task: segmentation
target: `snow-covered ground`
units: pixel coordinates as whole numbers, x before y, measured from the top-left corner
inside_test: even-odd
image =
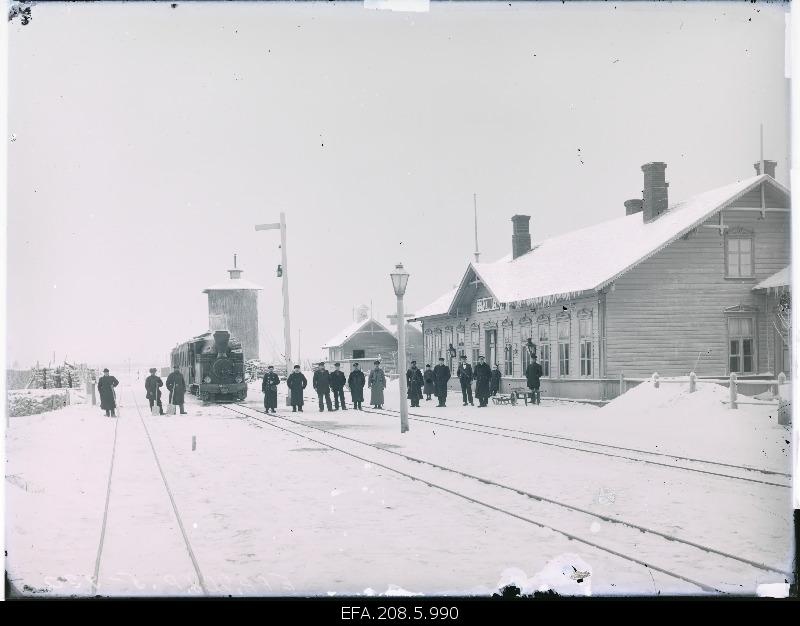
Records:
[[[250,420],[219,406],[201,406],[190,397],[187,416],[151,417],[138,387],[120,389],[121,419],[106,419],[97,407],[76,404],[52,413],[12,419],[7,436],[7,565],[14,587],[29,593],[91,595],[93,573],[98,570],[97,593],[108,595],[242,594],[273,595],[415,593],[489,594],[512,581],[527,592],[548,587],[567,594],[698,593],[697,586],[531,523],[507,513],[528,507],[544,515],[541,503],[519,504],[520,496],[483,483],[479,488],[505,505],[492,509],[387,469],[396,455],[357,444],[368,443],[614,519],[622,520],[774,567],[788,568],[791,545],[791,507],[788,489],[622,459],[528,440],[537,437],[509,430],[487,435],[487,428],[412,417],[410,432],[400,435],[399,417],[353,411],[318,414],[316,402],[307,401],[304,414],[293,413],[280,401],[279,414],[301,424],[269,419],[278,427]],[[705,383],[692,395],[678,385],[644,383],[604,409],[576,404],[462,407],[460,395],[451,392],[445,409],[424,400],[415,413],[511,429],[789,473],[789,428],[777,425],[775,407],[746,405],[730,411],[725,388]],[[619,524],[565,513],[550,523],[600,546],[617,541]],[[685,563],[676,547],[676,556],[661,551],[655,564],[693,579],[710,576],[704,559]],[[752,595],[759,584],[784,582],[765,571],[754,577],[724,582]],[[625,556],[644,559],[645,541],[618,549]],[[387,388],[385,408],[397,407],[397,380]],[[247,405],[261,409],[260,388],[253,384]],[[109,504],[100,559],[98,555],[107,494]],[[565,446],[582,447],[575,440],[549,439]],[[459,476],[431,481],[456,486]],[[115,466],[108,492],[112,448]]]

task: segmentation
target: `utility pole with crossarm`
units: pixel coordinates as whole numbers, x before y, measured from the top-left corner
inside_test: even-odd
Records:
[[[287,248],[286,241],[286,225],[285,212],[280,212],[280,223],[260,224],[255,226],[255,231],[279,229],[281,236],[281,243],[282,261],[278,275],[282,277],[283,305],[286,372],[287,378],[292,369],[291,334],[290,326],[289,303],[288,276]]]

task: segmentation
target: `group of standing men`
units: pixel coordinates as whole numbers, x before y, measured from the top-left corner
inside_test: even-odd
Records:
[[[97,387],[100,397],[101,409],[105,411],[106,417],[113,417],[117,406],[115,389],[119,384],[118,378],[110,375],[108,367],[103,369],[104,375],[97,381]],[[186,386],[184,376],[179,372],[179,367],[175,366],[174,371],[167,377],[166,386],[169,391],[169,403],[180,407],[180,414],[188,414],[184,409],[184,398]],[[146,397],[152,410],[154,405],[158,405],[160,415],[164,415],[161,398],[162,394],[160,388],[165,384],[160,377],[156,375],[157,368],[150,368],[150,374],[145,381]]]
[[[319,411],[324,412],[326,406],[328,411],[347,410],[344,393],[345,384],[350,390],[354,409],[361,410],[364,399],[364,387],[366,383],[371,391],[370,403],[373,408],[380,409],[384,402],[383,391],[386,386],[386,378],[379,361],[375,361],[368,379],[357,362],[352,364],[352,371],[346,378],[339,362],[335,363],[333,373],[327,370],[324,362],[320,362],[313,376],[312,385],[317,394],[319,403]],[[304,399],[303,394],[308,382],[299,365],[295,365],[292,372],[286,380],[293,412],[303,412]],[[262,390],[266,396],[264,400],[266,411],[276,413],[277,403],[277,385],[281,382],[270,365],[262,383]],[[333,390],[333,402],[330,396]]]
[[[167,378],[166,383],[166,387],[169,391],[169,404],[179,406],[180,410],[180,414],[187,414],[184,408],[184,399],[186,387],[185,379],[179,370],[177,364]],[[161,378],[156,374],[157,368],[149,368],[150,375],[145,379],[146,398],[148,399],[151,410],[155,404],[159,407],[159,414],[164,415],[161,398],[162,394],[160,388],[165,385]]]
[[[486,362],[484,356],[479,356],[479,361],[474,370],[468,362],[466,356],[462,354],[457,372],[461,387],[464,406],[474,405],[472,387],[472,381],[476,380],[475,395],[479,401],[479,407],[488,406],[488,398],[498,392],[501,376],[498,365],[493,371]],[[407,371],[408,395],[412,407],[419,407],[419,402],[423,394],[430,400],[432,394],[436,395],[438,402],[437,407],[446,407],[447,385],[451,375],[450,369],[445,363],[444,357],[440,357],[438,365],[432,369],[429,363],[423,373],[416,366],[416,361],[412,361],[411,368]]]

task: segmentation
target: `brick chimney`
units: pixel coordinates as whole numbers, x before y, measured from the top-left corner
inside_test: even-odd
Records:
[[[765,173],[774,179],[777,162],[770,160],[764,160],[764,167]],[[761,161],[754,163],[754,165],[757,175],[761,175]]]
[[[628,216],[643,211],[643,199],[631,199],[625,201],[624,204],[626,211],[626,216]]]
[[[668,208],[668,184],[665,180],[665,174],[666,164],[662,162],[652,162],[644,165],[641,168],[644,173],[643,206],[643,219],[646,223],[654,220]]]
[[[512,217],[513,230],[512,241],[513,260],[525,254],[531,250],[531,239],[529,227],[530,216],[524,215],[516,215]]]

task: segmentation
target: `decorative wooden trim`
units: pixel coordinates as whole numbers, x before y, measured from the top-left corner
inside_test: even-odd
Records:
[[[465,326],[463,323],[459,323],[456,327],[456,332],[465,332]]]
[[[435,335],[442,335],[442,328],[437,328],[433,331]]]
[[[446,325],[444,328],[445,331],[453,331],[453,326],[451,325]]]
[[[507,317],[502,321],[501,325],[504,327],[506,327],[513,326],[513,322]]]
[[[560,322],[567,321],[571,320],[571,316],[569,311],[563,311],[556,315],[556,319],[557,323]]]
[[[480,328],[480,324],[477,322],[473,322],[470,326],[470,329],[471,331],[478,330],[479,332]]]
[[[519,324],[523,326],[528,326],[532,324],[532,320],[526,314],[520,319]]]
[[[723,310],[724,315],[739,314],[746,314],[751,315],[759,313],[759,308],[751,305],[739,304],[738,305],[727,308]]]
[[[545,313],[540,315],[537,318],[537,324],[540,325],[545,324],[549,324],[550,322],[550,315]]]
[[[496,321],[487,321],[489,322],[484,322],[484,329],[493,330],[497,329],[498,325]]]
[[[433,330],[431,328],[427,328],[425,331],[425,335],[430,336],[433,334]]]

